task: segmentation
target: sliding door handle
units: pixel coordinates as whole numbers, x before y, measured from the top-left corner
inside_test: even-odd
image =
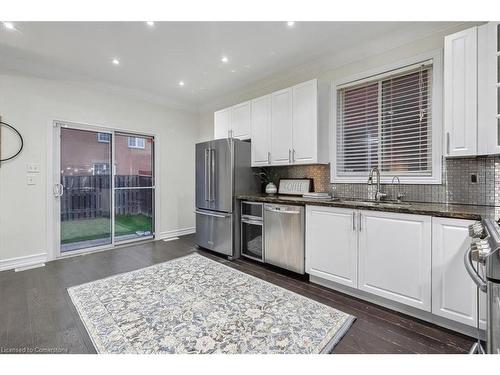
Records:
[[[448,156],[450,153],[450,134],[448,131],[446,134],[446,151]]]
[[[353,211],[352,216],[352,227],[353,231],[356,231],[356,213],[357,212]]]
[[[54,197],[58,198],[63,196],[64,192],[64,188],[62,184],[59,183],[55,183],[53,187],[53,191]]]

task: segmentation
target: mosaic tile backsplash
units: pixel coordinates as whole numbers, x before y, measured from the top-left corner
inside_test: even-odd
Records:
[[[400,190],[404,195],[403,200],[417,202],[429,202],[467,204],[493,206],[500,205],[500,156],[486,156],[484,157],[445,159],[443,165],[443,183],[439,185],[401,184]],[[315,191],[320,192],[324,191],[329,192],[334,191],[335,195],[341,198],[364,199],[373,199],[375,185],[349,183],[330,184],[330,165],[302,165],[298,166],[268,167],[263,169],[270,175],[272,180],[277,184],[280,178],[313,178]],[[389,184],[382,184],[381,190],[388,194],[388,199],[394,199],[398,189]],[[476,175],[478,182],[472,182],[472,175]]]

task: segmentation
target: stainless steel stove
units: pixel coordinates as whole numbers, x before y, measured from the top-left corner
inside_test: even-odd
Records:
[[[478,287],[478,292],[483,292],[487,294],[487,314],[486,337],[486,352],[490,354],[500,354],[500,226],[494,219],[484,219],[480,222],[477,222],[469,227],[469,234],[473,239],[470,247],[465,255],[464,261],[467,271]],[[479,341],[471,348],[471,353],[485,353]],[[477,268],[474,267],[474,262],[477,262]]]

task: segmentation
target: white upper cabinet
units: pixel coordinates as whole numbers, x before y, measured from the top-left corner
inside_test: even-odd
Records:
[[[357,251],[357,241],[358,235],[356,225],[356,211],[351,209],[314,206],[306,206],[306,272],[311,275],[352,287],[357,289],[357,264],[358,260]]]
[[[445,37],[444,76],[444,107],[445,151],[447,156],[469,156],[477,154],[477,26]]]
[[[483,25],[467,29],[445,37],[444,54],[444,119],[445,141],[445,155],[450,157],[457,156],[470,156],[494,154],[500,153],[500,31],[499,22],[490,22]]]
[[[252,100],[251,105],[251,136],[252,140],[251,145],[252,166],[266,166],[271,164],[271,105],[272,99],[271,95],[268,95]]]
[[[431,311],[431,217],[427,216],[371,211],[360,211],[359,230],[359,254],[358,285],[359,289],[404,304],[427,311]]]
[[[500,22],[490,22],[478,28],[478,140],[478,154],[482,155],[487,154],[500,154]]]
[[[229,138],[230,122],[230,118],[231,114],[230,112],[230,108],[221,110],[214,113],[214,139]]]
[[[317,80],[313,80],[292,87],[292,139],[293,143],[292,148],[292,163],[297,164],[308,164],[317,162],[318,125],[317,118],[318,105],[317,100]]]
[[[271,133],[271,163],[274,165],[284,165],[291,164],[292,156],[292,89],[287,89],[281,90],[272,94]]]
[[[243,140],[250,138],[251,104],[250,102],[245,102],[219,111],[214,113],[214,139],[229,138],[235,138]]]
[[[320,138],[328,139],[328,124],[320,126],[318,122],[318,97],[317,80],[314,79],[225,109],[215,112],[214,117],[214,139],[233,137],[243,140],[252,139],[252,167],[264,166],[304,164],[328,163],[328,142],[320,142]]]
[[[468,274],[464,266],[464,255],[470,244],[470,239],[467,227],[474,222],[471,221],[445,218],[432,218],[432,231],[433,235],[432,244],[432,313],[470,326],[477,326],[477,310],[476,305],[477,299],[476,286]],[[481,299],[482,305],[480,310],[484,315],[486,311],[485,300]],[[480,325],[484,326],[484,316],[481,316]]]
[[[231,136],[241,140],[250,139],[251,119],[251,105],[250,101],[248,101],[231,107]]]

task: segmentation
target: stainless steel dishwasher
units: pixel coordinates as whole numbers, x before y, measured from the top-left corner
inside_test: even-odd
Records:
[[[305,270],[304,217],[304,207],[288,205],[268,204],[264,204],[264,239],[265,243],[264,262],[299,273],[304,274]]]

